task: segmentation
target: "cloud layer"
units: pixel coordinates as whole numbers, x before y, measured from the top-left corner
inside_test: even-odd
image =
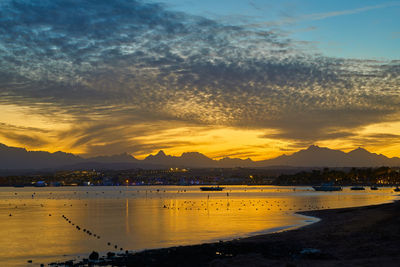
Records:
[[[74,138],[70,147],[87,145],[87,153],[101,154],[113,147],[130,152],[151,151],[156,148],[140,140],[151,134],[160,133],[175,127],[228,127],[265,130],[265,138],[291,140],[300,146],[322,140],[354,137],[354,130],[373,123],[392,120],[400,111],[400,97],[398,91],[400,83],[400,62],[330,58],[313,52],[306,44],[289,39],[278,31],[261,30],[257,28],[233,26],[217,21],[173,11],[164,5],[150,2],[123,0],[90,0],[84,1],[64,0],[38,1],[0,1],[0,103],[33,107],[43,116],[69,115],[71,130],[54,133],[59,138]],[[0,135],[19,138],[15,129],[1,125]],[[35,142],[22,136],[20,140],[38,146],[45,141]],[[174,140],[164,146],[180,146]]]

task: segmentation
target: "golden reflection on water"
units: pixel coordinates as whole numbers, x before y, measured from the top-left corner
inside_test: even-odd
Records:
[[[36,264],[65,259],[70,259],[79,254],[87,256],[92,250],[102,252],[128,250],[137,250],[178,245],[200,243],[245,236],[261,232],[274,231],[284,228],[303,225],[305,218],[293,214],[298,211],[358,206],[387,202],[394,199],[392,189],[381,189],[377,191],[352,192],[347,187],[344,191],[327,193],[315,192],[310,188],[274,187],[270,186],[252,187],[229,186],[222,192],[201,192],[198,187],[83,187],[45,188],[0,188],[0,262],[12,265],[25,265],[31,258]]]
[[[128,233],[129,235],[130,231],[129,215],[129,201],[127,197],[125,201],[126,202],[125,211],[125,219],[126,233]]]

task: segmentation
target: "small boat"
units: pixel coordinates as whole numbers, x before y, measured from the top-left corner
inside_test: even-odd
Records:
[[[221,191],[225,188],[224,187],[214,186],[210,187],[200,187],[200,190],[205,191]]]
[[[371,188],[369,189],[374,190],[378,190],[378,187],[375,185],[369,187]]]
[[[353,190],[364,190],[366,189],[362,186],[354,186],[349,189]]]
[[[325,191],[329,192],[334,191],[342,191],[342,187],[340,186],[334,186],[334,185],[330,183],[328,184],[323,184],[319,186],[312,186],[315,191]]]
[[[400,192],[400,190],[399,186],[395,186],[397,187],[393,190],[396,192]]]
[[[36,181],[38,182],[34,183],[34,186],[37,187],[45,187],[48,185],[43,181]]]

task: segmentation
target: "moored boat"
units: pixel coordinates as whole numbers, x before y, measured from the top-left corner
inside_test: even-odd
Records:
[[[200,190],[205,191],[221,191],[225,188],[223,187],[216,186],[213,186],[209,187],[200,187]]]
[[[332,184],[323,184],[319,186],[312,186],[315,191],[325,191],[329,192],[334,191],[341,191],[342,189],[342,187],[340,186],[335,186]]]
[[[38,181],[34,183],[34,186],[37,187],[45,187],[48,185],[43,181]]]
[[[400,190],[399,186],[395,186],[397,187],[393,190],[396,192],[400,192]]]
[[[364,190],[366,189],[362,186],[354,186],[349,189],[353,190]]]
[[[378,190],[378,187],[375,185],[369,187],[371,188],[369,189],[374,190]]]

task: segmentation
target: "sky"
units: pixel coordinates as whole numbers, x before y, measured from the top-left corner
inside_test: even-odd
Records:
[[[379,1],[363,0],[341,1],[294,0],[288,1],[245,0],[193,1],[176,0],[144,1],[122,0],[0,0],[0,143],[35,150],[71,152],[86,157],[127,152],[140,159],[161,149],[174,156],[184,152],[198,151],[212,158],[233,157],[261,160],[292,153],[313,144],[346,151],[360,147],[392,157],[400,154],[400,1]]]

